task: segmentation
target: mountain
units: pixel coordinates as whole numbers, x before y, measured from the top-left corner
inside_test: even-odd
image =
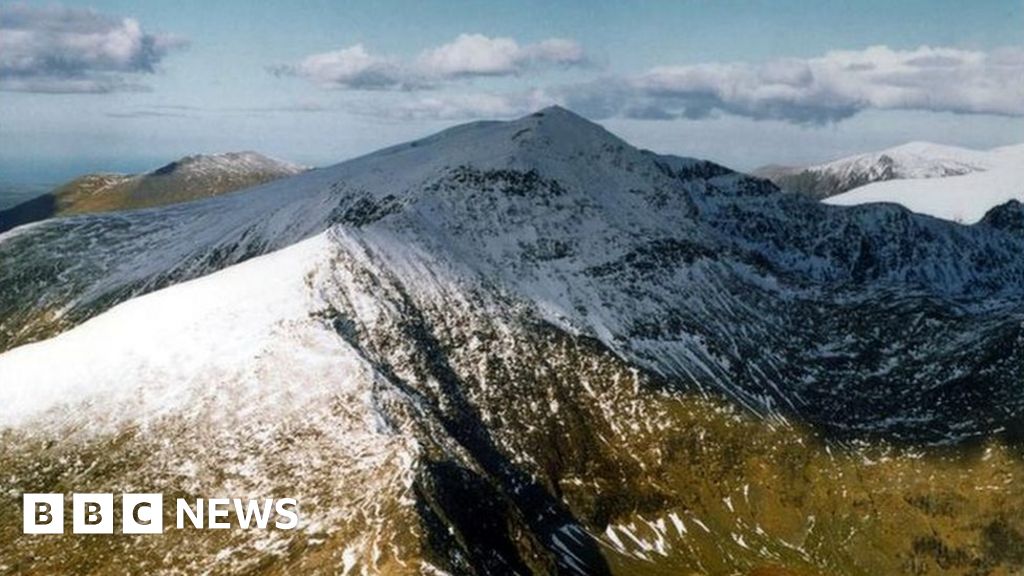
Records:
[[[891,205],[829,206],[712,163],[643,152],[563,108],[550,108],[513,122],[474,122],[367,156],[229,195],[151,210],[55,219],[0,235],[0,377],[7,401],[0,405],[0,495],[75,489],[119,492],[137,488],[183,496],[258,495],[297,497],[304,516],[299,531],[170,531],[162,538],[73,539],[22,536],[17,515],[0,515],[0,565],[47,574],[82,565],[102,574],[126,563],[185,573],[778,574],[1012,573],[1024,568],[1024,490],[1019,482],[1024,327],[1024,207],[1008,202],[975,226],[956,225]]]
[[[970,224],[980,221],[989,210],[1012,200],[1024,200],[1024,144],[993,149],[980,154],[986,169],[960,175],[922,180],[879,182],[863,186],[842,194],[828,198],[826,202],[837,205],[855,205],[879,202],[887,202],[899,204],[919,213],[957,222]]]
[[[853,156],[805,168],[781,166],[765,166],[754,171],[753,175],[770,179],[783,189],[804,194],[819,199],[831,197],[871,183],[895,180],[941,178],[978,172],[986,170],[992,165],[987,153],[967,149],[924,142],[914,142],[880,151]]]
[[[0,212],[0,232],[22,225],[51,217],[147,208],[185,202],[226,193],[300,173],[307,168],[251,152],[188,156],[147,173],[132,175],[109,173],[88,174],[75,179],[50,192],[26,201]]]

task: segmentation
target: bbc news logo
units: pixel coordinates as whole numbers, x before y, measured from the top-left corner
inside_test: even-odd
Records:
[[[182,529],[189,527],[200,529],[232,529],[232,515],[237,526],[243,529],[267,529],[272,527],[283,530],[295,529],[299,522],[297,500],[290,498],[275,499],[199,498],[193,501],[178,498],[175,502],[175,528]],[[114,495],[110,493],[77,493],[72,495],[71,529],[74,534],[113,534],[115,530],[115,510]],[[120,526],[122,534],[160,534],[164,532],[164,518],[163,495],[158,493],[134,494],[122,494],[120,510]],[[23,494],[23,533],[28,534],[63,534],[65,530],[65,495],[58,494]]]

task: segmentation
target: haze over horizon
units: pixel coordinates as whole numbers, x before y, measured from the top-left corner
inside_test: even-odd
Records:
[[[706,158],[743,170],[766,164],[807,164],[918,140],[982,149],[1024,141],[1024,5],[1013,0],[979,6],[929,2],[841,4],[686,2],[662,6],[632,3],[596,7],[580,2],[558,4],[382,3],[339,8],[328,2],[270,3],[245,11],[236,3],[96,1],[0,3],[0,172],[5,183],[56,183],[81,173],[100,170],[143,171],[188,154],[250,149],[307,165],[328,165],[473,119],[508,119],[557,103],[598,122],[637,145],[665,153]]]

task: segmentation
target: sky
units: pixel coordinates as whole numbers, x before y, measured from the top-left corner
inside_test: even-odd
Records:
[[[513,118],[550,104],[561,104],[609,128],[633,144],[660,152],[711,159],[742,170],[766,164],[807,164],[918,140],[981,148],[1024,142],[1024,0],[950,1],[772,1],[684,0],[669,2],[511,1],[180,1],[0,2],[0,182],[57,182],[88,171],[143,171],[188,154],[251,150],[310,165],[328,165],[470,120]]]

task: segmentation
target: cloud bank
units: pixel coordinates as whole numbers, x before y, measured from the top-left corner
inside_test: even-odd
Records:
[[[801,124],[818,124],[841,121],[867,109],[903,110],[1024,116],[1024,48],[1010,48],[989,52],[925,46],[912,50],[894,50],[883,45],[856,51],[833,51],[819,57],[804,59],[779,59],[761,63],[706,63],[678,66],[658,66],[636,76],[607,79],[589,84],[561,88],[559,92],[565,103],[598,117],[621,116],[650,119],[703,118],[719,112],[756,119],[775,119]]]
[[[517,75],[529,70],[551,65],[570,66],[581,66],[588,62],[581,46],[572,40],[553,38],[538,43],[521,46],[512,38],[492,38],[479,34],[462,34],[452,42],[423,52],[416,61],[416,69],[429,76],[447,78],[482,76],[500,76]]]
[[[377,90],[412,89],[427,86],[423,80],[410,73],[396,59],[371,55],[361,43],[339,50],[309,55],[296,65],[277,65],[270,68],[271,72],[279,76],[292,75],[302,77],[323,85],[354,90]]]
[[[682,65],[659,65],[639,73],[607,75],[583,83],[549,86],[516,92],[417,91],[444,88],[447,82],[467,78],[519,76],[542,67],[586,67],[589,61],[581,45],[569,40],[553,39],[523,46],[511,39],[464,34],[448,44],[425,50],[409,61],[372,55],[361,45],[309,57],[280,71],[303,77],[328,86],[357,90],[413,91],[387,111],[385,106],[369,104],[361,109],[380,110],[381,116],[449,120],[487,116],[512,116],[527,112],[538,103],[559,103],[597,120],[616,117],[651,120],[698,119],[727,115],[759,120],[776,120],[801,125],[819,125],[840,122],[866,110],[905,110],[1024,117],[1024,48],[1016,47],[987,51],[925,46],[904,51],[878,45],[860,50],[831,51],[812,58],[785,58],[759,62],[712,62]]]
[[[372,54],[360,43],[339,50],[309,55],[298,63],[273,66],[269,70],[276,75],[292,75],[302,77],[322,85],[351,90],[414,90],[434,88],[447,82],[465,78],[515,76],[548,67],[577,67],[587,65],[588,61],[582,47],[572,40],[554,38],[533,44],[521,45],[512,38],[490,37],[480,34],[462,34],[450,43],[425,50],[412,60],[406,61],[393,57]]]
[[[185,40],[172,36],[146,33],[135,19],[110,17],[91,10],[54,6],[39,8],[22,4],[4,5],[0,19],[0,90],[53,93],[102,93],[120,90],[135,90],[146,89],[136,79],[139,75],[153,73],[168,51],[185,45]]]

